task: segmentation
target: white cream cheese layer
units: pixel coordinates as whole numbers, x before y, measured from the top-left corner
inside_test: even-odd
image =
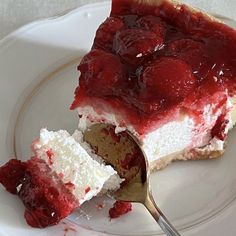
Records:
[[[187,116],[179,121],[170,122],[155,130],[145,135],[140,142],[142,146],[142,149],[145,153],[147,157],[150,162],[155,161],[159,159],[164,156],[180,151],[191,145],[192,139],[192,132],[194,129],[194,121]],[[123,127],[119,127],[119,124],[114,114],[104,113],[101,115],[96,113],[94,109],[90,106],[82,107],[78,108],[78,113],[82,116],[79,120],[79,129],[83,131],[85,130],[93,124],[98,122],[95,120],[105,120],[106,123],[111,124],[117,127],[116,132],[127,130],[139,139],[140,139],[132,126]],[[95,122],[91,122],[88,117],[92,117]]]
[[[79,107],[77,110],[81,117],[79,120],[79,130],[84,131],[93,124],[100,123],[101,120],[106,123],[116,126],[116,132],[127,130],[133,134],[140,141],[142,148],[150,162],[156,161],[161,158],[172,154],[190,150],[192,148],[196,148],[203,147],[209,144],[209,148],[219,152],[224,149],[224,142],[220,140],[211,140],[211,130],[220,115],[228,109],[228,114],[225,116],[230,120],[228,127],[226,127],[226,133],[231,128],[232,128],[235,122],[232,116],[233,103],[229,97],[227,103],[223,107],[216,110],[216,106],[214,104],[210,105],[206,105],[203,116],[204,120],[204,124],[196,124],[194,120],[190,116],[186,115],[178,119],[179,120],[169,122],[142,137],[138,136],[134,128],[130,124],[126,127],[119,127],[119,118],[117,118],[115,114],[109,113],[96,113],[92,106]]]
[[[144,137],[142,146],[143,150],[148,158],[149,161],[152,162],[162,157],[167,156],[173,153],[182,151],[185,148],[190,146],[192,142],[192,132],[194,128],[194,121],[190,118],[186,116],[183,120],[170,122],[166,124],[152,132],[148,134]]]
[[[94,154],[88,153],[85,148],[86,145],[82,141],[80,132],[77,131],[73,136],[70,136],[68,132],[61,130],[57,132],[49,131],[43,128],[40,132],[40,137],[38,141],[33,144],[33,149],[37,156],[45,161],[53,171],[55,171],[61,178],[64,184],[68,184],[71,185],[72,192],[79,201],[80,204],[89,200],[103,190],[114,190],[119,188],[122,181],[117,174],[117,173],[111,166],[105,165],[99,157]]]

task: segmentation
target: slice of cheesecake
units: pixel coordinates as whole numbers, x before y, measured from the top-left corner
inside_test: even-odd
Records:
[[[51,132],[43,128],[40,133],[40,138],[31,144],[34,152],[34,157],[25,162],[14,159],[10,160],[7,164],[0,168],[0,183],[3,184],[8,191],[19,196],[26,208],[25,217],[28,224],[34,227],[39,227],[43,228],[52,225],[56,224],[62,219],[66,217],[82,204],[98,194],[118,189],[122,181],[112,167],[104,164],[100,157],[91,152],[88,145],[82,141],[80,132],[76,131],[74,135],[70,136],[66,131]]]
[[[106,123],[114,125],[117,132],[126,130],[136,137],[147,157],[153,169],[159,169],[164,167],[173,160],[180,160],[214,158],[221,156],[224,151],[228,132],[235,123],[236,67],[236,31],[211,16],[178,2],[169,0],[113,0],[111,14],[99,27],[91,50],[82,60],[78,68],[80,72],[79,85],[75,92],[75,99],[70,109],[77,109],[79,116],[79,129],[85,130],[93,124]]]

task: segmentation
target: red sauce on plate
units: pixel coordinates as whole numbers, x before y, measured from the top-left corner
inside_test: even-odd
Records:
[[[76,200],[65,184],[64,186],[63,184],[58,176],[50,170],[49,166],[43,161],[35,157],[26,162],[22,162],[18,160],[13,159],[0,168],[0,182],[6,189],[8,191],[14,194],[17,194],[24,204],[26,208],[25,213],[25,218],[28,224],[33,227],[42,228],[54,225],[60,222],[60,220],[68,216],[73,210],[79,206],[78,200]]]
[[[132,211],[132,204],[129,202],[120,201],[116,201],[113,206],[109,211],[109,215],[111,219],[117,218],[123,215],[128,213],[128,212]]]

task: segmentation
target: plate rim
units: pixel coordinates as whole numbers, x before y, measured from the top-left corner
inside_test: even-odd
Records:
[[[81,6],[70,9],[50,17],[47,17],[31,21],[17,28],[5,36],[1,39],[0,40],[0,51],[6,47],[7,47],[12,43],[18,39],[14,38],[17,36],[21,36],[23,34],[27,31],[33,28],[49,22],[52,21],[60,21],[65,19],[66,18],[85,10],[98,7],[103,7],[107,5],[111,4],[111,0],[101,0],[101,2],[98,2],[85,4]]]
[[[4,48],[14,42],[17,41],[17,37],[15,36],[20,36],[29,30],[33,28],[48,22],[52,21],[63,20],[68,17],[69,17],[73,14],[77,14],[78,12],[83,11],[92,7],[92,8],[97,7],[103,7],[111,3],[109,2],[111,1],[101,1],[103,2],[93,3],[87,4],[76,8],[72,10],[69,10],[65,13],[60,14],[55,16],[37,20],[24,25],[17,29],[12,32],[4,37],[0,40],[0,52],[3,46],[3,48]],[[230,18],[222,16],[223,18],[231,20]],[[91,230],[87,231],[90,233],[94,232],[96,231],[89,231]],[[227,206],[230,207],[231,207],[232,204],[231,203]],[[208,219],[211,220],[212,218]]]

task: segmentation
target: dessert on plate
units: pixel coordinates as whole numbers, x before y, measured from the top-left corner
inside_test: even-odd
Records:
[[[225,143],[228,132],[235,124],[236,66],[236,31],[220,22],[215,18],[176,1],[166,0],[113,0],[111,14],[98,28],[91,51],[83,58],[78,68],[81,73],[79,80],[79,85],[75,92],[75,99],[70,109],[77,109],[80,118],[79,123],[79,129],[85,130],[92,125],[98,123],[105,123],[114,125],[117,132],[126,130],[138,140],[150,163],[152,169],[161,169],[174,160],[202,159],[215,158],[221,156],[225,149]]]
[[[30,225],[36,227],[44,227],[55,224],[67,216],[84,202],[89,200],[94,196],[118,189],[126,176],[116,172],[108,163],[104,163],[100,156],[100,146],[95,146],[91,142],[94,152],[83,139],[83,132],[93,125],[100,124],[108,124],[113,126],[115,130],[109,129],[102,129],[103,134],[111,133],[117,143],[126,138],[124,130],[131,134],[137,141],[146,155],[152,169],[161,169],[174,160],[179,160],[216,158],[223,154],[228,133],[236,121],[235,109],[236,81],[236,31],[214,18],[202,12],[175,1],[167,0],[113,0],[111,14],[98,28],[91,51],[83,58],[78,68],[80,72],[79,85],[75,92],[75,99],[70,109],[77,109],[79,116],[79,129],[72,137],[65,131],[52,132],[42,129],[39,140],[34,141],[32,146],[34,154],[31,159],[25,162],[12,159],[0,169],[0,181],[9,192],[16,194],[20,197],[26,207],[25,218]],[[123,168],[130,171],[129,177],[134,175],[137,162],[138,153],[135,147],[133,155],[128,155],[124,161]],[[109,214],[115,217],[130,210],[130,206],[125,206],[118,202]]]
[[[40,138],[32,143],[32,147],[34,154],[32,158],[25,162],[19,160],[13,159],[0,168],[0,182],[5,186],[6,190],[14,194],[17,194],[24,204],[26,208],[25,213],[25,218],[28,224],[34,227],[38,227],[42,228],[48,226],[56,224],[62,219],[66,217],[82,204],[100,193],[104,194],[109,191],[113,191],[119,188],[123,180],[118,176],[116,171],[110,166],[105,164],[101,158],[91,151],[88,145],[82,141],[81,132],[77,131],[71,137],[67,132],[62,130],[55,132],[42,129],[40,132]]]

